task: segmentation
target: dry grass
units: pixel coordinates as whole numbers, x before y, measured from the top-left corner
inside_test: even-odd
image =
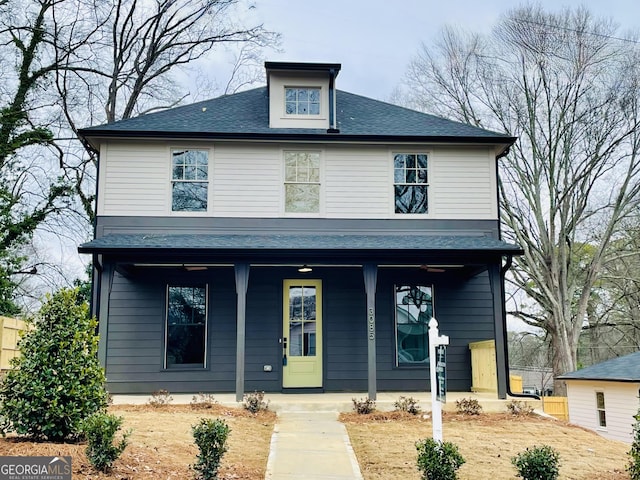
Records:
[[[443,420],[444,440],[457,444],[466,462],[459,470],[460,480],[483,479],[499,480],[515,478],[516,471],[510,460],[514,455],[533,445],[548,444],[560,452],[560,479],[617,480],[630,479],[624,471],[629,459],[626,453],[629,449],[629,445],[605,439],[592,432],[557,421],[534,416],[516,417],[509,414],[485,414],[478,416],[465,416],[445,413]],[[420,479],[416,467],[416,456],[415,441],[432,436],[432,422],[419,416],[396,413],[374,413],[370,415],[342,414],[341,419],[346,426],[365,480],[400,479]]]
[[[188,465],[195,462],[198,450],[193,441],[190,427],[205,417],[223,418],[230,426],[229,449],[223,458],[219,477],[223,479],[234,479],[251,480],[264,479],[271,435],[275,421],[275,413],[263,412],[253,415],[242,409],[228,408],[217,405],[207,408],[195,409],[188,405],[170,405],[157,408],[146,406],[111,406],[109,412],[124,417],[124,428],[133,430],[129,445],[109,475],[97,473],[89,465],[84,452],[86,445],[76,444],[34,443],[11,438],[0,439],[0,455],[72,455],[73,479],[105,479],[136,480],[147,479],[180,480],[194,477]]]

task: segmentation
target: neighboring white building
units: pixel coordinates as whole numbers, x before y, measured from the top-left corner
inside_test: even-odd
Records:
[[[570,423],[594,430],[601,435],[610,439],[631,443],[634,418],[640,406],[640,351],[625,356],[613,359],[558,377],[566,381]]]

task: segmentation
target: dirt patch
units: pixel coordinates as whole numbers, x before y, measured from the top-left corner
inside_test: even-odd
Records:
[[[194,477],[188,465],[195,462],[198,450],[193,441],[191,426],[196,424],[200,418],[222,418],[230,425],[229,448],[223,459],[219,477],[223,479],[264,480],[271,436],[276,417],[274,412],[264,412],[254,415],[243,409],[215,405],[209,408],[193,408],[188,405],[170,405],[157,408],[144,406],[111,406],[109,412],[124,417],[123,428],[133,430],[129,445],[109,475],[97,473],[91,467],[84,452],[86,444],[37,443],[9,437],[0,440],[0,455],[68,455],[72,457],[74,479],[105,479],[134,480],[149,479],[180,480]]]
[[[610,441],[590,431],[569,425],[564,422],[534,416],[516,417],[509,414],[483,414],[479,416],[467,416],[445,413],[443,417],[444,440],[457,444],[466,462],[459,470],[459,479],[464,480],[487,479],[498,480],[515,478],[515,470],[511,463],[511,458],[528,447],[545,444],[557,449],[560,454],[560,479],[581,480],[629,480],[625,468],[629,459],[628,454],[629,446],[621,442]],[[415,441],[432,436],[431,419],[405,414],[380,412],[369,415],[342,414],[340,418],[346,426],[365,480],[420,479],[416,467]]]

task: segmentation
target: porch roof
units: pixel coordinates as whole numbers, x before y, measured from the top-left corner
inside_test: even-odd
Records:
[[[213,253],[267,253],[271,252],[322,253],[355,252],[368,253],[385,251],[390,252],[435,253],[440,252],[452,254],[459,253],[469,254],[474,253],[517,255],[524,253],[520,247],[488,236],[428,235],[400,235],[326,234],[322,235],[308,234],[211,234],[205,233],[183,234],[155,234],[108,234],[81,245],[77,248],[80,253],[122,254],[145,253]]]

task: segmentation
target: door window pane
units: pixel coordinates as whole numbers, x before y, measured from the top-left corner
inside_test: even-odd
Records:
[[[291,286],[289,290],[289,356],[316,356],[316,288],[304,286]]]

